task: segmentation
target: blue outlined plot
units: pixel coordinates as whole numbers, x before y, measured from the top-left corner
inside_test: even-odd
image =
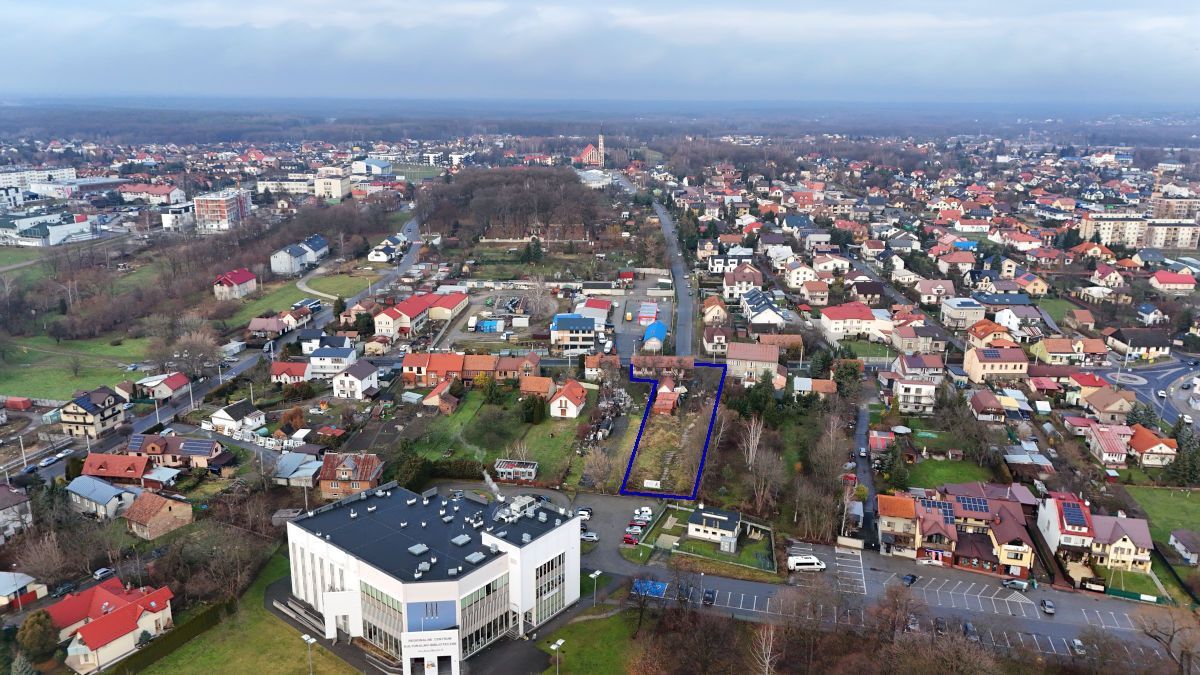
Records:
[[[706,437],[698,469],[690,494],[671,494],[659,492],[645,492],[628,489],[628,482],[649,416],[657,396],[658,380],[650,378],[639,378],[634,375],[632,362],[629,367],[630,382],[650,383],[652,388],[622,482],[619,494],[626,495],[667,499],[696,500],[708,453],[717,411],[720,402],[727,373],[727,365],[723,363],[712,363],[694,362],[696,368],[711,368],[720,369],[721,375],[710,416]]]

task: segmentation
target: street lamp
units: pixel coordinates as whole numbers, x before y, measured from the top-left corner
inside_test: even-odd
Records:
[[[598,569],[589,574],[589,578],[593,580],[593,607],[597,606],[596,605],[596,595],[598,583],[598,578],[601,576],[602,572]]]
[[[550,645],[550,649],[555,652],[556,675],[560,674],[560,668],[559,664],[561,660],[561,653],[560,649],[566,640],[560,639]]]
[[[307,644],[309,672],[309,675],[313,675],[312,652],[312,646],[317,640],[308,634],[302,634],[301,639]]]

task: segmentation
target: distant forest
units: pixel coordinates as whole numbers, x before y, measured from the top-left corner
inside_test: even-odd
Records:
[[[908,136],[940,139],[952,135],[984,134],[1012,138],[1032,133],[1047,143],[1095,145],[1102,144],[1196,147],[1200,121],[1194,114],[1118,115],[1085,111],[1051,117],[1042,112],[992,106],[885,104],[730,104],[690,102],[648,104],[608,102],[544,102],[436,104],[404,101],[363,103],[262,101],[220,108],[221,102],[196,100],[190,108],[187,101],[114,104],[46,102],[0,106],[0,138],[77,138],[126,144],[139,143],[291,142],[317,139],[332,142],[405,139],[434,140],[476,134],[511,134],[525,136],[594,136],[599,130],[651,142],[684,137],[715,138],[725,134],[757,134],[785,138],[827,133],[854,136]]]
[[[483,236],[506,238],[521,238],[535,233],[544,237],[548,225],[580,226],[589,229],[612,219],[612,211],[601,191],[589,188],[582,184],[572,168],[562,167],[548,168],[533,167],[498,169],[469,169],[458,174],[448,182],[436,183],[423,189],[418,196],[416,214],[421,221],[435,231],[448,233],[465,241],[473,241]]]

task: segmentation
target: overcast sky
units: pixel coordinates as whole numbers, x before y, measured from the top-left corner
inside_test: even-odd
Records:
[[[298,97],[870,101],[1105,103],[1192,106],[1200,100],[1200,2],[1073,0],[987,2],[799,0],[754,3],[662,0],[333,0],[0,0],[6,67],[0,70],[0,95],[168,95]]]

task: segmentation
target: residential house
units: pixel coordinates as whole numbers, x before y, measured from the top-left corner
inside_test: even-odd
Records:
[[[335,500],[378,487],[384,464],[378,455],[366,453],[355,454],[351,453],[326,453],[322,460],[322,467],[318,477],[318,481],[322,497],[327,500]]]
[[[916,500],[910,495],[894,495],[880,494],[876,496],[878,537],[880,555],[905,557],[916,560],[917,554],[917,542],[919,538],[919,523],[916,510]]]
[[[731,329],[725,326],[706,326],[703,331],[702,338],[702,342],[705,353],[715,355],[725,355],[732,333]]]
[[[237,268],[217,277],[213,284],[213,292],[217,300],[235,300],[243,298],[257,291],[257,277],[246,268]]]
[[[1128,451],[1128,441],[1131,437],[1133,432],[1130,428],[1121,424],[1096,424],[1087,428],[1084,435],[1085,443],[1092,455],[1103,465],[1107,468],[1125,468]]]
[[[1095,320],[1090,310],[1079,309],[1069,310],[1064,319],[1063,324],[1068,327],[1072,327],[1081,330],[1095,330]]]
[[[193,519],[192,505],[188,503],[165,498],[152,492],[144,492],[136,497],[125,513],[128,528],[131,533],[144,540],[153,540],[167,533],[191,523]]]
[[[1006,328],[1014,340],[1019,343],[1029,343],[1037,341],[1044,335],[1043,331],[1044,323],[1040,310],[1036,306],[1018,305],[1005,308],[995,312],[995,321]]]
[[[1029,272],[1017,275],[1014,279],[1019,291],[1031,297],[1040,297],[1046,295],[1049,288],[1047,283],[1037,275]]]
[[[195,468],[208,469],[221,463],[223,456],[228,456],[221,444],[215,440],[189,438],[180,436],[166,436],[155,434],[133,434],[124,449],[124,453],[131,457],[145,457],[155,466],[179,468]],[[101,459],[107,455],[98,455]]]
[[[726,301],[737,300],[743,294],[752,289],[760,289],[763,284],[763,277],[761,272],[750,263],[743,263],[733,270],[725,273],[722,282],[722,296]]]
[[[1030,346],[1030,355],[1042,362],[1052,365],[1078,365],[1087,362],[1087,365],[1102,365],[1107,359],[1108,350],[1101,339],[1044,338]]]
[[[1091,560],[1097,564],[1112,568],[1145,573],[1150,571],[1153,545],[1147,521],[1143,519],[1118,516],[1097,515],[1092,514],[1092,525],[1094,533],[1092,543]]]
[[[554,394],[556,387],[552,378],[539,376],[527,375],[519,378],[519,392],[522,397],[529,396],[537,396],[547,400]]]
[[[702,306],[702,313],[703,321],[706,326],[723,325],[729,323],[729,314],[724,300],[718,295],[711,295],[704,299]]]
[[[923,415],[930,415],[934,413],[938,385],[931,381],[920,379],[899,379],[892,384],[892,395],[898,403],[899,410],[902,414]]]
[[[347,307],[339,316],[339,324],[344,327],[352,326],[356,323],[358,316],[363,315],[372,317],[384,308],[373,300],[369,299],[362,299]]]
[[[136,651],[144,633],[154,639],[173,627],[171,604],[173,595],[169,587],[126,587],[120,578],[114,576],[79,592],[70,594],[46,608],[61,643],[69,641],[66,651],[66,665],[77,673],[84,674],[113,669],[114,664]]]
[[[257,409],[249,400],[243,399],[226,406],[215,412],[209,418],[215,432],[226,435],[232,435],[239,431],[253,431],[265,425],[265,414]]]
[[[300,245],[291,244],[273,253],[270,258],[270,267],[273,273],[279,276],[287,277],[300,275],[306,267],[309,251]]]
[[[1119,288],[1125,286],[1127,282],[1125,278],[1117,268],[1101,262],[1097,266],[1089,280],[1092,284],[1109,288]]]
[[[726,355],[727,377],[741,382],[746,386],[750,386],[764,376],[774,381],[782,379],[783,369],[779,364],[780,350],[778,346],[752,343],[735,342],[728,345]],[[775,388],[782,389],[782,385]]]
[[[945,339],[941,337],[937,329],[931,326],[923,326],[903,325],[896,326],[891,336],[892,345],[901,353],[914,354],[942,353],[946,351],[947,343]]]
[[[782,312],[771,297],[759,289],[752,289],[741,296],[740,306],[744,318],[748,321],[750,333],[754,335],[778,331],[782,329],[786,323]]]
[[[0,486],[0,545],[6,543],[10,538],[32,526],[33,522],[32,511],[29,497],[24,490],[8,485]]]
[[[468,354],[463,356],[461,371],[461,377],[465,383],[469,385],[474,383],[475,378],[481,375],[486,375],[490,377],[495,377],[500,357],[488,354],[480,354],[476,355]],[[453,373],[453,368],[448,369]]]
[[[941,322],[948,329],[952,331],[964,330],[984,319],[985,309],[983,305],[971,298],[944,298],[941,303]]]
[[[1165,295],[1184,295],[1192,293],[1195,289],[1196,284],[1195,279],[1192,275],[1164,270],[1160,270],[1151,275],[1149,280],[1150,286]]]
[[[596,327],[593,319],[574,314],[556,314],[553,319],[550,328],[550,347],[552,351],[563,355],[584,354],[595,350],[596,344]]]
[[[603,371],[606,366],[619,372],[622,368],[619,355],[614,354],[591,354],[584,357],[584,365],[585,379],[590,382],[599,382],[603,377]]]
[[[818,274],[823,272],[836,274],[848,272],[851,266],[849,261],[841,256],[829,254],[814,256],[812,267]]]
[[[442,414],[447,415],[453,414],[460,402],[459,398],[450,392],[456,378],[451,378],[442,381],[433,388],[422,400],[422,405],[430,407],[437,408]]]
[[[940,272],[945,276],[960,276],[975,267],[975,258],[974,254],[968,251],[956,251],[947,253],[938,258],[937,266]]]
[[[312,378],[317,379],[330,379],[357,362],[357,352],[353,347],[343,348],[336,348],[328,347],[314,350],[310,356],[310,367],[309,371]]]
[[[883,337],[871,308],[861,302],[850,302],[840,305],[827,307],[821,311],[820,327],[827,341],[835,344],[844,339],[853,339],[865,337]]]
[[[965,354],[963,367],[970,381],[977,384],[1000,381],[1011,381],[1026,378],[1029,362],[1024,352],[1018,348],[989,348],[970,348]]]
[[[727,541],[732,540],[735,549],[741,529],[741,517],[739,513],[721,509],[700,507],[694,510],[688,518],[687,537],[721,544],[723,539]]]
[[[854,299],[869,305],[879,305],[887,293],[883,284],[875,281],[859,281],[852,284],[849,290]]]
[[[352,341],[345,335],[326,335],[322,329],[302,329],[297,335],[297,341],[301,349],[301,354],[309,356],[315,351],[322,348],[347,348],[353,346]]]
[[[356,400],[365,400],[373,398],[378,392],[379,380],[378,369],[372,364],[365,360],[355,362],[333,377],[333,397],[338,398]]]
[[[808,281],[803,283],[801,289],[801,293],[807,303],[813,306],[820,307],[827,306],[829,299],[829,284],[823,281]]]
[[[109,387],[102,386],[77,396],[60,409],[60,418],[63,433],[75,437],[85,437],[95,439],[113,430],[125,420],[125,400]]]
[[[251,337],[272,340],[291,330],[291,326],[283,321],[277,316],[273,317],[256,317],[251,319],[247,326],[247,334]]]
[[[569,378],[548,400],[551,417],[571,419],[577,418],[584,408],[587,396],[584,387],[577,381]]]
[[[1143,326],[1154,326],[1169,323],[1170,317],[1162,312],[1158,307],[1150,303],[1142,303],[1136,309],[1138,320]]]
[[[1127,360],[1150,360],[1169,356],[1171,349],[1171,339],[1165,330],[1146,328],[1120,328],[1107,337],[1107,345]]]
[[[988,423],[1003,423],[1006,418],[1006,411],[996,395],[990,389],[978,389],[973,391],[968,401],[973,415],[978,421]]]
[[[891,369],[900,379],[919,380],[930,382],[939,386],[945,376],[945,364],[941,354],[902,354],[892,362]]]
[[[399,303],[382,310],[374,315],[373,321],[376,335],[382,335],[394,340],[398,337],[410,337],[420,332],[428,319],[428,308],[425,304],[414,298],[409,298]]]
[[[1168,542],[1183,559],[1190,565],[1194,567],[1200,564],[1200,533],[1194,530],[1177,529],[1171,531]]]
[[[967,337],[969,346],[979,348],[992,346],[996,341],[1001,340],[1015,345],[1007,329],[1003,326],[993,321],[986,319],[982,319],[967,327]]]
[[[1091,555],[1094,533],[1091,514],[1087,505],[1072,493],[1048,492],[1039,502],[1036,524],[1051,554],[1064,563],[1086,563]]]
[[[1103,425],[1124,425],[1128,414],[1136,402],[1136,394],[1131,391],[1120,389],[1110,385],[1105,385],[1096,389],[1082,398],[1082,404]]]
[[[309,381],[312,377],[310,371],[310,363],[307,361],[273,361],[271,364],[271,382],[285,385],[301,383]]]
[[[1163,467],[1173,462],[1176,457],[1178,445],[1176,439],[1164,436],[1139,424],[1134,424],[1131,428],[1133,433],[1128,442],[1129,455],[1133,456],[1141,467]]]
[[[191,390],[191,383],[188,377],[181,372],[176,371],[140,379],[135,384],[135,392],[138,397],[164,402],[187,393]]]
[[[523,356],[516,356],[500,357],[497,363],[496,377],[500,380],[517,380],[523,376],[540,374],[540,358],[535,352],[531,351]]]
[[[118,487],[98,478],[82,475],[72,480],[67,486],[69,504],[73,510],[101,521],[113,519],[124,513],[141,489],[133,486]]]
[[[114,453],[87,453],[81,475],[97,478],[116,485],[120,484],[129,485],[143,486],[143,478],[150,466],[150,458],[143,456],[136,456]]]
[[[953,297],[955,293],[955,288],[953,282],[948,280],[921,280],[916,282],[915,288],[918,295],[918,303],[925,306],[940,305],[944,299]]]
[[[810,267],[798,261],[792,261],[786,265],[782,273],[785,284],[790,288],[800,288],[807,282],[818,280],[817,272]]]
[[[668,374],[658,380],[654,390],[651,406],[651,414],[660,415],[672,415],[678,406],[681,392],[677,389],[673,379]]]
[[[832,395],[837,394],[837,385],[835,381],[831,379],[822,379],[802,377],[797,376],[792,379],[793,385],[793,395],[797,398],[802,395],[814,394],[823,400]]]

